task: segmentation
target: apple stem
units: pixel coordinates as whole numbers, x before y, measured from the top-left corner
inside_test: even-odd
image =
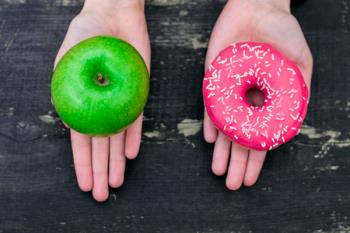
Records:
[[[100,84],[104,84],[105,82],[105,80],[102,74],[100,72],[97,77],[97,80]]]

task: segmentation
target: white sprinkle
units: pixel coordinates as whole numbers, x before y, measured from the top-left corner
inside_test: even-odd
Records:
[[[232,126],[229,126],[229,128],[233,130],[237,130],[238,129]]]
[[[268,134],[266,130],[262,133],[260,134],[266,138],[268,138]]]
[[[297,101],[295,106],[294,109],[296,110],[300,108],[300,101]]]
[[[259,59],[263,59],[264,57],[263,56],[259,56],[259,53],[262,51],[260,50],[256,50],[255,53],[256,58]]]
[[[277,140],[275,141],[278,141],[280,137],[281,131],[280,133],[280,129],[275,135],[275,133],[273,134],[275,139]]]
[[[226,91],[227,88],[225,87],[219,92],[223,92]]]
[[[296,75],[296,71],[295,73],[294,69],[291,68],[287,68],[288,71],[292,72],[292,75]]]
[[[253,114],[252,110],[248,107],[247,109],[248,111],[248,116],[252,116]]]
[[[210,72],[213,68],[214,70],[214,67],[211,63],[209,66],[209,70]]]
[[[249,49],[250,53],[252,51],[251,46],[250,48],[249,44],[243,44],[239,47],[241,48],[245,48],[245,47]]]
[[[290,114],[290,116],[295,122],[299,117],[300,113],[296,113],[298,114],[295,116],[292,114]]]
[[[227,62],[227,58],[224,59],[218,62],[220,64],[225,64]]]
[[[245,52],[245,50],[243,50],[243,58],[247,60],[253,57],[254,56],[247,56]]]
[[[254,76],[257,77],[258,77],[258,74],[261,68],[259,67],[258,67],[255,72]]]
[[[289,94],[294,93],[292,94],[297,93],[298,93],[298,90],[293,88],[287,93]]]
[[[213,96],[215,96],[215,93],[211,93],[206,97],[209,98]]]

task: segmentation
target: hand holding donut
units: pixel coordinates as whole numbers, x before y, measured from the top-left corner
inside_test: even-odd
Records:
[[[294,136],[304,117],[306,112],[308,93],[307,88],[310,89],[313,62],[311,53],[298,23],[290,13],[290,0],[230,0],[226,5],[217,22],[211,36],[206,59],[206,67],[207,73],[203,85],[204,98],[207,110],[204,117],[204,136],[207,142],[211,143],[216,142],[213,155],[212,170],[217,175],[224,175],[227,170],[226,186],[232,190],[238,190],[242,184],[250,186],[256,182],[262,167],[266,154],[266,150],[274,148]],[[265,99],[261,93],[252,91],[246,96],[250,103],[259,106],[266,102],[265,107],[259,108],[260,112],[253,107],[241,106],[242,96],[233,96],[231,92],[244,91],[246,87],[252,86],[252,82],[261,88],[269,99]],[[215,88],[223,85],[223,81],[217,78],[216,72],[220,71],[228,76],[232,67],[236,67],[243,72],[234,80],[239,82],[229,86],[232,91],[223,87],[219,90]],[[234,111],[238,113],[233,115],[237,118],[248,117],[244,121],[252,125],[252,120],[255,127],[249,127],[249,130],[238,131],[235,126],[236,119],[225,118],[225,112]],[[276,130],[274,136],[267,136],[265,128],[270,126],[268,121],[271,117],[281,121],[279,130],[273,125]],[[232,56],[244,56],[243,61],[233,65],[236,60],[227,61],[216,56],[224,49],[221,55]],[[227,101],[232,101],[228,108],[225,102],[225,98],[215,97],[219,92],[224,93]],[[262,44],[244,44],[236,42],[257,42],[269,44],[273,47]],[[281,95],[288,95],[288,99],[284,100],[284,104],[279,103]],[[274,87],[278,86],[278,91],[270,87],[269,79],[274,81]],[[270,65],[276,69],[273,75],[269,74]],[[244,65],[253,68],[244,73]],[[245,146],[255,149],[248,149],[239,145],[236,141]],[[210,83],[214,81],[221,84],[214,86]],[[281,52],[285,57],[279,55],[274,48]],[[242,109],[246,107],[249,113],[244,113]],[[250,142],[251,136],[255,140],[255,144]],[[213,123],[210,119],[221,119]],[[241,85],[241,77],[243,77],[244,85]],[[247,78],[254,75],[259,78]],[[230,136],[234,143],[225,135]],[[277,80],[281,76],[284,80]],[[290,128],[286,128],[288,121]],[[305,83],[300,79],[303,76]],[[218,133],[217,127],[222,131]],[[213,80],[208,80],[209,75]],[[214,100],[218,100],[217,106]],[[288,108],[284,107],[288,102]],[[257,58],[263,60],[258,62]],[[287,76],[292,78],[286,80]],[[220,111],[214,109],[219,107]],[[290,75],[285,74],[290,71]],[[294,95],[294,91],[299,93]],[[229,45],[233,45],[226,49]]]

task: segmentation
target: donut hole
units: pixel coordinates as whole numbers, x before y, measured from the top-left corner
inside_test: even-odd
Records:
[[[248,103],[253,106],[256,107],[260,107],[264,105],[265,97],[265,93],[258,88],[256,87],[252,87],[246,90],[245,97]]]

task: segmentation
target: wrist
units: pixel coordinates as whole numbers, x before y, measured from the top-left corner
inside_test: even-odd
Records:
[[[84,5],[82,11],[85,12],[87,11],[92,12],[96,12],[107,13],[112,12],[119,9],[128,8],[133,8],[137,9],[144,10],[144,4],[145,0],[95,0],[85,0]]]

